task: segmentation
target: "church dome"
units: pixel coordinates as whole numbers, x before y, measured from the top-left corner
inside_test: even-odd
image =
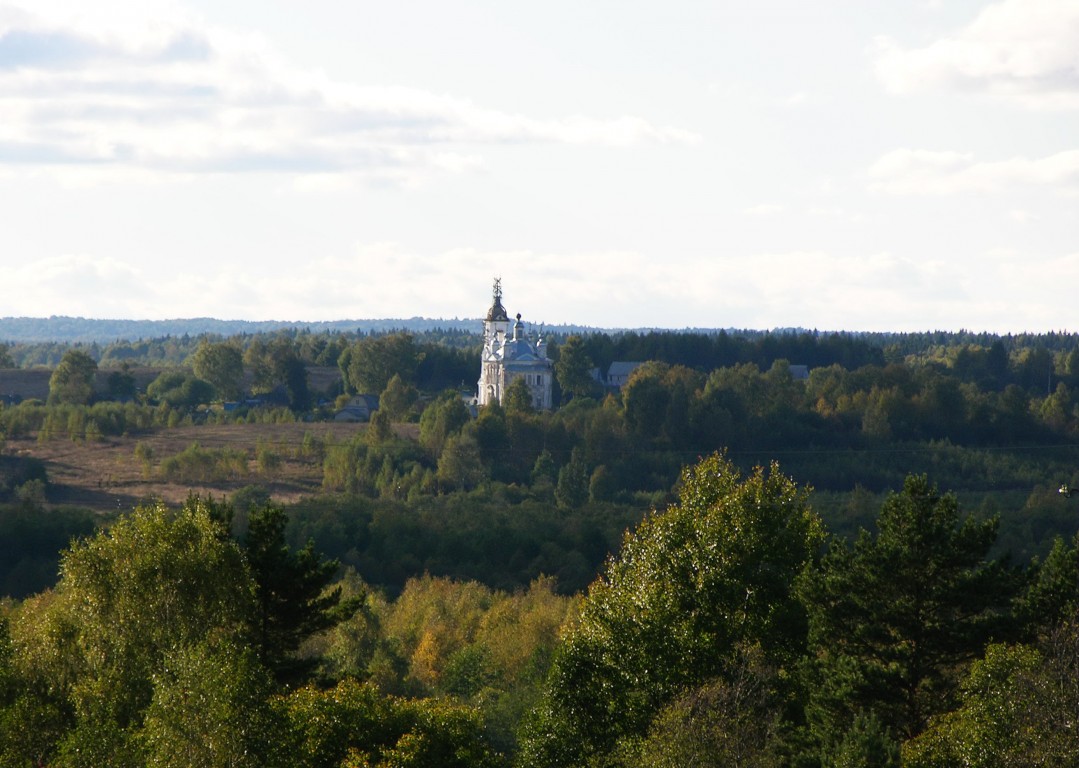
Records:
[[[508,322],[509,318],[505,309],[501,303],[499,296],[496,296],[492,305],[487,314],[486,319],[489,322],[493,322],[497,321]]]

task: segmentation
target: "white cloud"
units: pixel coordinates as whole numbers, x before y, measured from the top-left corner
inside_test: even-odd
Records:
[[[299,71],[281,60],[262,38],[210,27],[168,5],[154,4],[154,15],[133,13],[128,2],[126,16],[108,13],[89,15],[77,5],[49,2],[42,6],[2,7],[0,20],[0,165],[28,168],[44,167],[97,175],[140,169],[165,174],[281,172],[292,175],[352,174],[405,184],[431,173],[460,172],[483,164],[474,148],[485,145],[540,142],[624,147],[645,143],[694,143],[700,137],[684,129],[657,126],[635,115],[606,119],[578,115],[543,120],[480,106],[463,99],[416,89],[333,82],[320,73]]]
[[[949,195],[965,193],[991,193],[1017,186],[1045,186],[1067,188],[1079,186],[1079,150],[1065,151],[1041,158],[1016,157],[999,161],[977,162],[972,155],[952,152],[917,150],[902,148],[888,152],[873,163],[868,172],[870,187],[873,191],[904,195]]]
[[[195,266],[180,273],[166,264],[134,264],[82,254],[40,260],[5,272],[5,313],[40,317],[42,306],[58,307],[57,314],[126,318],[215,317],[300,321],[403,317],[479,318],[489,305],[489,278],[503,274],[507,308],[531,325],[569,323],[602,327],[801,327],[840,330],[910,331],[966,328],[996,331],[1046,330],[1066,326],[1073,313],[1072,295],[1053,291],[1049,282],[1030,280],[1030,274],[1052,275],[1052,285],[1079,283],[1079,253],[1038,254],[999,249],[977,255],[977,269],[963,259],[914,258],[888,251],[843,254],[822,250],[719,254],[673,263],[633,251],[546,252],[460,247],[434,252],[389,242],[358,244],[350,253],[312,258],[301,271],[250,269],[239,265]],[[597,271],[605,275],[600,296],[593,276]]]
[[[5,270],[5,313],[12,315],[41,316],[41,307],[51,307],[56,314],[108,317],[126,311],[128,295],[134,295],[147,289],[146,279],[139,269],[113,258],[97,258],[87,254],[64,254],[57,256],[13,265]]]
[[[1079,4],[1074,0],[1005,0],[985,7],[971,23],[953,36],[943,37],[921,48],[906,48],[885,36],[875,40],[875,67],[877,75],[889,90],[899,93],[938,88],[984,92],[1012,100],[1033,108],[1079,108]]]

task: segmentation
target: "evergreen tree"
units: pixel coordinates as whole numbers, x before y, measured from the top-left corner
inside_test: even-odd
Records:
[[[852,548],[835,539],[819,567],[802,579],[801,590],[810,618],[810,647],[813,669],[809,712],[821,750],[827,754],[840,746],[856,723],[870,715],[899,738],[909,738],[923,731],[930,716],[953,707],[958,683],[965,666],[980,655],[988,641],[1011,630],[1009,607],[1018,585],[1015,573],[987,557],[996,537],[997,520],[960,519],[958,502],[953,495],[940,495],[924,476],[909,476],[901,493],[892,494],[885,502],[878,519],[876,537],[863,530]]]
[[[254,623],[255,644],[261,660],[281,683],[294,683],[302,680],[314,668],[315,661],[298,658],[297,652],[302,642],[310,635],[333,626],[351,616],[359,605],[354,601],[341,599],[341,587],[326,591],[339,567],[338,561],[323,561],[315,551],[311,541],[299,552],[291,551],[285,539],[287,516],[282,509],[268,506],[251,513],[244,545],[248,561],[255,580],[256,612]]]
[[[570,397],[588,396],[593,392],[596,383],[591,374],[593,363],[589,357],[582,338],[578,335],[570,335],[559,349],[559,357],[554,367],[556,376],[562,392]]]

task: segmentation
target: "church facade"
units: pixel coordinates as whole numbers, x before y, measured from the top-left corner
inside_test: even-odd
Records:
[[[546,353],[546,344],[541,335],[529,336],[519,313],[512,322],[502,304],[501,279],[495,279],[493,290],[493,300],[484,322],[484,336],[480,375],[478,383],[478,404],[481,406],[496,402],[501,404],[508,387],[517,379],[523,379],[532,397],[532,406],[538,410],[550,410],[552,406],[553,365]]]

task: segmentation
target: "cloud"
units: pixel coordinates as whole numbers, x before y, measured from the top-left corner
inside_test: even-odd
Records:
[[[36,6],[0,9],[0,163],[106,174],[137,169],[172,175],[218,173],[352,174],[397,183],[410,183],[433,173],[459,172],[483,164],[478,147],[530,143],[580,144],[625,147],[648,143],[683,144],[698,142],[698,135],[680,128],[659,126],[632,114],[607,120],[578,114],[546,120],[477,105],[465,99],[416,89],[342,83],[288,65],[260,38],[211,27],[168,6],[159,6],[142,25],[110,13],[93,19],[60,3],[44,3],[49,15],[35,14]]]
[[[1041,158],[1016,157],[999,161],[977,162],[972,155],[953,152],[917,150],[902,148],[888,152],[873,163],[868,172],[870,188],[875,191],[900,195],[951,195],[965,193],[993,193],[1016,186],[1045,186],[1063,188],[1079,187],[1079,150],[1065,151]]]
[[[1079,4],[1073,0],[1004,0],[985,7],[972,22],[953,36],[943,37],[921,48],[905,48],[886,36],[875,39],[874,52],[876,74],[885,86],[895,94],[938,88],[991,94],[1033,108],[1079,109]]]
[[[142,271],[119,260],[111,258],[98,258],[88,254],[65,254],[34,261],[21,262],[5,270],[5,313],[11,315],[40,316],[42,307],[63,308],[58,311],[64,314],[100,317],[125,316],[126,310],[130,296],[136,296],[150,288],[150,302],[156,290],[149,286]]]
[[[717,254],[672,262],[635,251],[542,252],[529,250],[487,250],[465,246],[438,251],[415,249],[397,242],[359,243],[350,252],[312,257],[303,270],[251,268],[228,264],[194,263],[178,274],[172,265],[151,260],[137,264],[84,254],[58,256],[17,267],[5,273],[5,313],[40,317],[42,306],[60,308],[55,313],[96,317],[159,319],[202,316],[300,321],[406,317],[479,318],[488,309],[490,278],[502,274],[506,308],[532,326],[568,323],[598,327],[819,328],[823,330],[907,331],[966,328],[1002,332],[1066,328],[1074,314],[1071,297],[1051,285],[1079,283],[1079,253],[1043,254],[996,249],[962,258],[915,258],[889,251],[846,253],[818,250]],[[1036,274],[1053,275],[1052,282],[1030,279]]]

